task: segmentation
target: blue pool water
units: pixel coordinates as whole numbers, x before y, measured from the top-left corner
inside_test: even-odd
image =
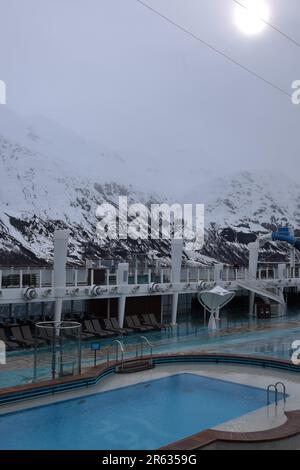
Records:
[[[0,449],[32,449],[36,450],[59,449],[101,449],[105,450],[154,449],[208,428],[212,427],[260,408],[266,406],[266,394],[265,390],[187,373],[150,381],[103,393],[4,415],[0,416]]]

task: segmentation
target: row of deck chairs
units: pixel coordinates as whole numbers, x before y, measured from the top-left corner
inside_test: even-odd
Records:
[[[135,315],[125,317],[124,326],[122,328],[119,326],[117,318],[103,319],[104,329],[98,319],[90,319],[84,321],[84,327],[85,333],[103,338],[104,338],[116,335],[127,335],[128,333],[139,332],[144,332],[154,330],[158,330],[165,329],[170,325],[157,322],[157,320],[154,314],[144,314],[139,316]]]
[[[125,317],[124,327],[122,328],[119,326],[117,318],[103,319],[104,327],[100,323],[99,319],[95,319],[85,320],[83,324],[83,328],[82,339],[90,339],[96,336],[98,337],[105,338],[117,335],[126,335],[135,332],[144,332],[154,330],[166,329],[169,325],[158,322],[154,314],[144,314],[139,316],[135,315]],[[0,327],[0,340],[5,343],[7,350],[13,350],[22,347],[28,348],[32,347],[36,344],[39,346],[45,346],[50,344],[53,340],[53,333],[47,329],[42,329],[39,333],[39,337],[35,340],[33,336],[29,325],[21,325],[19,326],[12,326],[8,334],[3,327]]]
[[[53,330],[46,328],[39,330],[39,337],[35,339],[33,336],[29,325],[22,325],[10,327],[10,334],[7,334],[8,330],[0,327],[0,340],[4,342],[6,346],[7,350],[13,350],[22,347],[28,348],[36,346],[35,345],[39,346],[44,346],[51,345],[53,341]],[[73,339],[74,335],[70,332],[64,332],[66,339]],[[83,333],[82,336],[84,338],[90,338],[94,337],[94,334]],[[62,337],[57,336],[58,339]]]
[[[0,328],[0,340],[4,342],[6,346],[7,350],[12,350],[16,349],[20,347],[33,347],[35,344],[35,340],[31,332],[29,325],[24,325],[20,326],[15,326],[10,328],[10,337],[8,338],[4,329],[5,328]],[[45,345],[46,341],[42,339],[37,339],[36,341],[37,345]]]

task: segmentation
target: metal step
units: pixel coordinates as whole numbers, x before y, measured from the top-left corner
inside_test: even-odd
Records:
[[[151,369],[154,368],[154,364],[152,359],[143,360],[145,359],[141,360],[135,360],[122,363],[117,365],[115,369],[116,373],[131,373],[138,372]]]

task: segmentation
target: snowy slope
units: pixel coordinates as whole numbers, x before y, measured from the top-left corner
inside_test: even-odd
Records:
[[[300,218],[300,185],[290,178],[284,175],[265,171],[247,172],[246,171],[220,178],[213,179],[208,182],[208,186],[196,189],[187,197],[195,201],[199,199],[204,201],[206,206],[206,215],[209,222],[214,222],[221,225],[226,224],[225,214],[229,219],[228,221],[231,226],[241,227],[242,224],[254,231],[259,230],[266,224],[276,225],[289,222],[293,225],[299,224]]]
[[[196,188],[187,195],[185,199],[205,203],[206,246],[203,251],[226,261],[245,262],[247,255],[247,244],[255,239],[259,233],[266,233],[279,227],[288,225],[295,229],[300,229],[300,185],[288,176],[265,171],[249,172],[245,171],[221,178],[215,178]],[[286,247],[281,244],[266,245],[266,250],[261,259],[276,260],[284,259],[287,253]]]
[[[107,160],[114,168],[109,170],[108,165],[102,165],[108,175],[103,172],[94,171],[93,178],[84,175],[84,171],[76,171],[76,165],[70,164],[73,160],[90,163],[93,158],[93,146],[87,145],[79,138],[68,131],[64,132],[61,128],[50,121],[47,130],[47,120],[38,120],[35,126],[6,109],[0,107],[0,263],[5,265],[18,264],[45,263],[52,258],[54,228],[66,228],[70,230],[71,238],[69,253],[69,262],[80,263],[87,258],[130,257],[134,253],[148,254],[150,258],[157,256],[168,256],[170,248],[169,242],[160,243],[146,240],[138,244],[135,240],[99,242],[96,231],[97,220],[96,211],[99,204],[106,202],[117,204],[119,195],[127,195],[129,204],[137,202],[147,204],[165,200],[153,192],[141,191],[130,185],[121,184],[114,181],[116,168],[124,163],[120,157],[109,151],[101,154],[101,163]],[[203,257],[205,265],[211,262]]]
[[[95,171],[94,180],[80,174],[75,165],[76,160],[91,162],[93,157],[93,150],[75,135],[64,131],[50,121],[48,132],[45,120],[39,120],[35,127],[6,108],[0,106],[0,250],[2,263],[9,263],[11,259],[16,261],[41,259],[46,260],[51,257],[53,243],[52,236],[55,227],[62,227],[71,229],[72,238],[70,260],[78,261],[91,249],[93,255],[103,255],[103,251],[98,242],[96,235],[96,210],[98,205],[104,201],[115,201],[119,194],[129,194],[131,202],[148,200],[151,196],[146,193],[141,193],[131,187],[125,187],[119,184],[111,183],[104,173],[99,176]],[[103,161],[109,161],[114,168],[123,163],[121,159],[113,154],[104,152],[100,155]],[[103,168],[111,173],[107,165],[103,163]],[[74,165],[69,163],[74,159]]]
[[[128,195],[130,203],[138,201],[147,203],[151,199],[150,195],[141,193],[130,187],[126,187],[113,183],[93,183],[90,179],[82,177],[71,171],[63,162],[47,159],[41,154],[33,151],[9,140],[0,135],[0,161],[1,173],[0,196],[0,248],[4,263],[6,258],[10,258],[9,253],[19,252],[21,259],[24,252],[33,253],[37,258],[45,260],[51,257],[53,243],[52,236],[55,227],[70,228],[72,238],[69,260],[79,261],[91,249],[91,256],[103,256],[113,253],[113,243],[110,247],[112,253],[105,253],[104,247],[100,245],[96,235],[96,226],[97,222],[96,213],[97,206],[103,202],[116,202],[119,195]],[[129,248],[123,243],[116,243],[115,249],[124,255]]]

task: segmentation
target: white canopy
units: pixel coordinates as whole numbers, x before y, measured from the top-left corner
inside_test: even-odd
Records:
[[[224,289],[219,286],[217,286],[212,289],[208,291],[203,291],[198,294],[198,299],[201,304],[205,308],[210,311],[214,311],[226,305],[235,295],[235,293]]]
[[[210,312],[211,314],[208,327],[211,329],[216,329],[216,319],[219,319],[219,309],[223,307],[232,300],[236,293],[231,291],[226,290],[219,286],[217,286],[212,289],[208,291],[203,291],[198,294],[198,299],[202,306]]]

